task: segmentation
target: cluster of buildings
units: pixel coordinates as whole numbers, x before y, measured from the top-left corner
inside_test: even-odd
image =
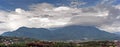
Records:
[[[120,41],[119,40],[115,40],[113,41],[87,41],[83,42],[75,41],[67,42],[63,41],[62,43],[65,44],[66,45],[67,44],[76,46],[81,47],[120,47]],[[57,43],[61,43],[62,42],[58,41],[34,41],[33,39],[33,41],[23,44],[30,47],[50,47],[56,45],[61,46]],[[5,38],[7,39],[0,39],[0,44],[11,45],[12,44],[19,43],[21,41],[26,41],[24,39],[20,40],[22,39],[13,38],[15,39]]]
[[[76,42],[78,43],[74,42],[68,42],[70,43],[66,42],[69,44],[74,45],[80,47],[120,47],[120,41],[114,40],[116,41],[95,41],[81,42]],[[34,47],[34,46],[41,47],[50,47],[54,45],[56,44],[54,43],[60,43],[58,42],[46,42],[42,41],[44,42],[36,42],[28,43],[27,46]],[[63,43],[65,43],[64,41]]]
[[[7,38],[9,39],[5,38],[7,39],[1,39],[0,42],[1,40],[0,44],[9,45],[17,43],[19,43],[19,39],[11,39]]]

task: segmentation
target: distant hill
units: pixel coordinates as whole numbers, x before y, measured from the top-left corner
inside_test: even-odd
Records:
[[[6,32],[1,35],[4,36],[11,36],[22,37],[26,37],[38,39],[45,40],[113,40],[120,39],[120,37],[114,34],[110,33],[109,33],[105,31],[100,30],[95,27],[89,26],[83,26],[71,25],[73,26],[69,26],[58,28],[54,30],[50,30],[43,28],[32,28],[22,27],[15,31],[11,32]]]
[[[114,32],[114,34],[118,35],[119,36],[120,36],[120,32]]]

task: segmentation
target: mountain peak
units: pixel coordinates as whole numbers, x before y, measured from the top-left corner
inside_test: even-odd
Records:
[[[70,26],[67,26],[58,28],[54,30],[52,30],[52,33],[50,30],[43,28],[32,28],[22,27],[17,30],[13,32],[8,32],[1,34],[4,36],[13,36],[24,37],[28,37],[37,39],[48,40],[80,40],[86,38],[90,40],[109,40],[120,39],[120,37],[114,34],[103,31],[100,30],[95,27],[91,26],[81,26],[74,25]]]

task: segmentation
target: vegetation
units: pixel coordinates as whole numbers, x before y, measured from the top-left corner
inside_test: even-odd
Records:
[[[0,47],[116,47],[118,44],[118,47],[119,47],[120,42],[118,41],[90,41],[84,42],[80,42],[76,41],[78,42],[72,41],[73,42],[62,41],[64,42],[58,41],[60,42],[52,41],[53,42],[49,41],[42,41],[28,38],[24,38],[10,37],[4,37],[0,36]]]
[[[41,41],[32,41],[34,42],[24,43],[19,43],[7,44],[9,45],[3,44],[1,42],[0,47],[116,47],[118,45],[114,42],[110,41],[96,41],[82,42],[77,43],[73,42],[55,42]]]

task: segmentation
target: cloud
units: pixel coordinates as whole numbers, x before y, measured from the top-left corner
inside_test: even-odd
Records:
[[[0,29],[1,33],[5,32],[6,31],[11,31],[16,30],[21,27],[23,26],[31,28],[49,28],[65,26],[70,25],[75,25],[90,26],[95,26],[102,30],[105,30],[111,32],[116,31],[120,31],[119,28],[120,30],[120,25],[118,24],[120,21],[119,22],[120,18],[118,17],[120,17],[120,13],[119,13],[120,11],[119,6],[106,4],[105,6],[105,3],[102,3],[98,4],[95,6],[80,8],[71,7],[67,6],[59,6],[57,7],[52,4],[44,3],[40,3],[42,4],[38,4],[32,5],[30,6],[29,10],[25,10],[20,8],[16,8],[15,11],[9,11],[11,12],[3,11],[1,9],[0,14],[0,26],[1,24]]]
[[[94,16],[79,16],[77,17],[78,16],[74,17],[71,19],[72,24],[85,26],[97,26],[105,23],[106,21],[107,23],[107,18]]]

